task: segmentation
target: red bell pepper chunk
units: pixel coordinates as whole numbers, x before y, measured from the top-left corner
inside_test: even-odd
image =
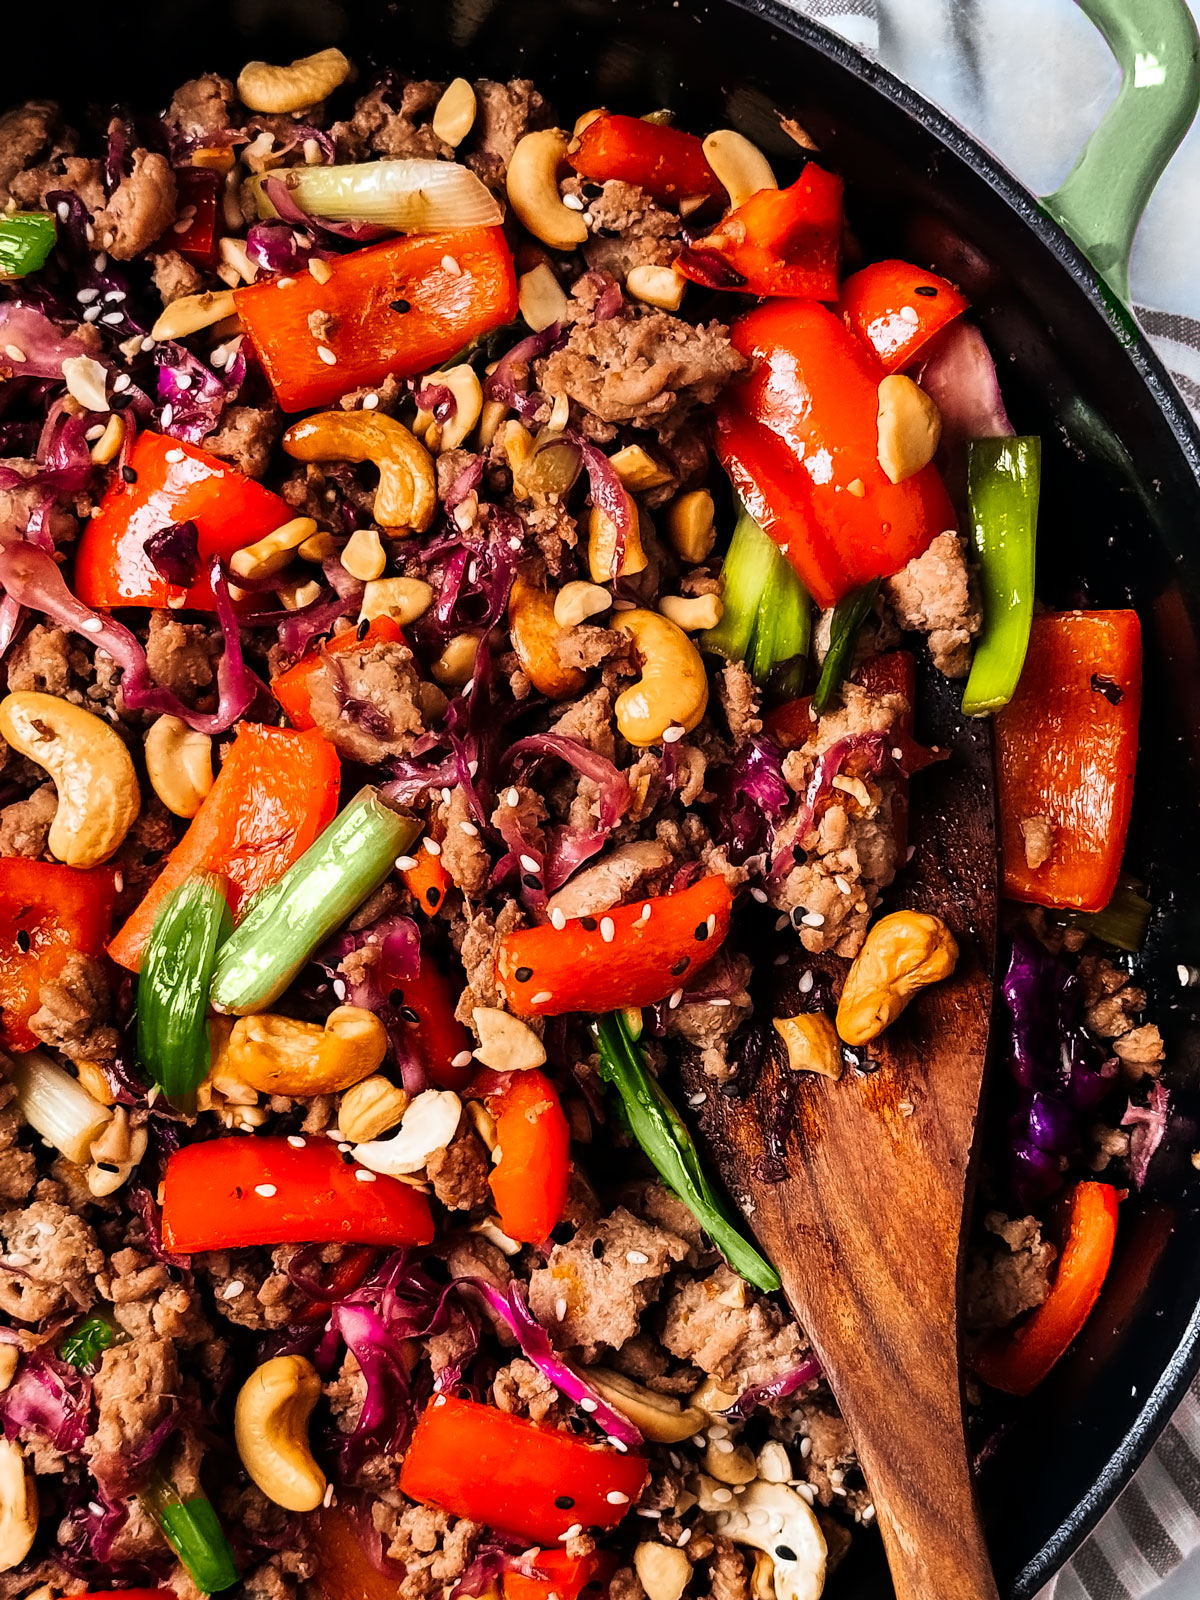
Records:
[[[1041,906],[1097,911],[1107,905],[1117,884],[1132,804],[1142,686],[1140,624],[1135,611],[1048,613],[1035,616],[1022,675],[1015,696],[995,717],[998,808],[1005,894]],[[1026,857],[1022,820],[1044,818],[1052,828],[1052,852],[1043,865],[1031,868]]]
[[[383,986],[390,995],[392,1004],[406,1023],[410,1048],[438,1087],[458,1091],[473,1077],[475,1066],[471,1054],[473,1040],[454,1015],[457,996],[448,979],[428,951],[422,951],[420,968],[416,978],[389,977],[385,969]],[[403,1017],[406,1010],[412,1017]]]
[[[358,649],[366,649],[375,644],[404,642],[404,636],[398,624],[391,617],[381,616],[374,619],[362,635],[354,627],[335,634],[284,672],[271,679],[271,690],[293,727],[300,730],[310,730],[316,725],[311,712],[310,700],[313,678],[321,670],[325,655],[335,655]]]
[[[174,250],[189,260],[204,265],[215,267],[219,258],[218,221],[218,193],[221,181],[217,172],[196,168],[180,168],[175,170],[177,193],[177,222],[156,242],[160,248]],[[185,220],[189,225],[185,228],[175,229]]]
[[[127,464],[136,476],[131,483],[115,472],[100,505],[99,514],[87,522],[77,548],[74,589],[80,601],[93,608],[140,606],[163,608],[171,604],[212,611],[214,603],[206,569],[212,556],[224,559],[288,522],[294,514],[282,499],[232,467],[195,446],[149,431],[142,431],[131,449]],[[145,549],[147,539],[169,525],[191,520],[197,529],[201,574],[188,590],[170,583],[158,572]]]
[[[841,289],[839,310],[847,326],[875,351],[888,374],[910,366],[935,334],[967,309],[969,302],[948,280],[903,261],[891,259],[870,264],[845,280]]]
[[[63,865],[17,857],[0,859],[0,1044],[19,1053],[31,1050],[40,1042],[28,1029],[28,1021],[40,1006],[40,987],[58,977],[72,951],[100,958],[110,931],[115,893],[114,871],[104,867],[82,870]]]
[[[570,1557],[562,1547],[538,1551],[533,1558],[534,1564],[547,1575],[542,1578],[535,1578],[510,1570],[502,1575],[501,1584],[504,1600],[578,1600],[585,1588],[606,1588],[618,1563],[614,1551],[595,1550],[585,1556]]]
[[[711,234],[699,240],[693,250],[684,250],[677,262],[680,273],[698,283],[766,297],[792,297],[830,301],[838,298],[838,268],[843,225],[842,180],[811,161],[796,182],[786,189],[762,189],[731,211]],[[726,269],[732,269],[725,281],[704,259],[714,253]]]
[[[506,1003],[518,1015],[557,1015],[574,1010],[597,1014],[628,1007],[652,1005],[665,998],[713,959],[728,931],[733,900],[723,879],[714,874],[675,894],[646,899],[615,908],[601,917],[588,916],[569,920],[561,929],[549,924],[515,931],[502,937],[496,955],[496,979]]]
[[[591,1444],[567,1432],[539,1425],[486,1405],[442,1395],[434,1398],[421,1416],[400,1470],[399,1488],[411,1498],[544,1546],[555,1545],[575,1523],[587,1528],[610,1529],[618,1524],[643,1491],[650,1474],[642,1456]]]
[[[562,1217],[566,1204],[570,1172],[569,1127],[555,1088],[541,1071],[531,1070],[515,1073],[506,1089],[488,1099],[489,1108],[496,1120],[500,1159],[492,1169],[488,1179],[503,1231],[521,1243],[543,1245]]]
[[[340,761],[334,749],[321,735],[243,722],[210,792],[148,892],[108,947],[111,959],[136,972],[140,967],[142,953],[163,897],[197,871],[219,871],[228,877],[230,904],[235,920],[242,900],[277,880],[313,842],[336,813],[340,787]]]
[[[1098,1298],[1112,1261],[1118,1220],[1118,1192],[1112,1185],[1083,1181],[1072,1191],[1069,1202],[1069,1234],[1045,1302],[1011,1332],[1006,1331],[977,1351],[972,1364],[978,1375],[988,1384],[1010,1394],[1025,1396],[1040,1384],[1082,1330]]]
[[[428,916],[433,916],[439,911],[453,882],[439,855],[431,854],[421,843],[414,856],[415,866],[402,870],[401,877],[423,913]]]
[[[339,1242],[382,1246],[429,1245],[435,1233],[427,1198],[411,1186],[394,1179],[345,1160],[332,1140],[313,1138],[296,1147],[285,1137],[229,1136],[194,1144],[170,1154],[163,1185],[162,1234],[167,1251],[184,1254],[246,1246]]]
[[[403,379],[428,372],[477,337],[511,321],[517,314],[517,292],[512,256],[501,228],[495,227],[398,239],[358,250],[327,263],[332,274],[324,284],[305,272],[290,282],[272,278],[234,291],[237,311],[281,406],[289,412],[328,404],[353,387],[378,384],[391,373]],[[320,338],[310,331],[309,318],[323,314],[327,320]]]
[[[583,130],[576,150],[566,158],[580,175],[598,183],[614,179],[638,186],[657,201],[670,203],[693,197],[717,197],[724,189],[704,154],[702,139],[673,127],[647,122],[640,118],[618,114],[602,113]]]
[[[878,386],[885,374],[882,364],[830,310],[809,301],[789,300],[763,304],[734,322],[731,342],[755,363],[748,377],[726,390],[718,409],[717,448],[721,460],[750,513],[781,548],[823,610],[872,579],[893,574],[924,549],[936,534],[956,525],[953,509],[936,468],[931,463],[897,485],[890,483],[878,461]]]

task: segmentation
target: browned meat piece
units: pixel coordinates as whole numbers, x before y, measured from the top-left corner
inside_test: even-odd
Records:
[[[1042,816],[1033,816],[1019,819],[1019,825],[1022,836],[1023,848],[1027,865],[1034,870],[1038,869],[1050,859],[1054,850],[1054,826],[1048,819]]]
[[[25,533],[31,518],[43,505],[43,490],[32,485],[28,487],[0,489],[0,525],[17,533]],[[72,541],[76,536],[78,529],[77,519],[60,499],[51,500],[46,516],[45,526],[56,546]],[[17,458],[0,459],[0,466],[10,469],[25,477],[32,477],[41,470],[36,462]]]
[[[369,152],[391,158],[454,158],[454,149],[436,136],[431,125],[432,116],[445,85],[425,80],[410,80],[403,85],[397,110],[393,91],[387,83],[378,84],[357,102],[353,116],[347,121],[334,123],[331,131],[337,146],[339,160],[360,160]]]
[[[807,1350],[799,1328],[723,1264],[706,1276],[691,1279],[675,1291],[666,1306],[661,1342],[674,1355],[695,1365],[732,1393],[768,1381],[800,1363]]]
[[[1145,1076],[1157,1077],[1161,1070],[1161,1064],[1165,1056],[1165,1048],[1158,1026],[1147,1022],[1114,1041],[1113,1050],[1125,1069],[1126,1076],[1138,1080]]]
[[[984,1218],[984,1229],[990,1237],[980,1240],[969,1256],[965,1280],[964,1317],[967,1328],[975,1332],[1007,1326],[1024,1312],[1042,1304],[1048,1290],[1048,1272],[1057,1254],[1054,1245],[1042,1239],[1039,1220],[1032,1216],[1013,1219],[998,1211],[989,1211]]]
[[[0,858],[21,856],[34,859],[45,854],[48,835],[57,807],[57,794],[53,783],[45,783],[25,800],[14,802],[0,810]]]
[[[628,1565],[617,1569],[610,1580],[608,1587],[609,1600],[646,1600],[646,1594],[634,1569]]]
[[[10,1083],[0,1081],[0,1200],[11,1202],[24,1200],[32,1188],[36,1178],[36,1163],[32,1151],[22,1148],[19,1142],[23,1121],[13,1101],[16,1091]]]
[[[51,625],[36,623],[13,649],[8,662],[8,692],[34,691],[62,697],[66,696],[71,684],[70,641],[65,631]]]
[[[584,1360],[591,1361],[606,1347],[617,1348],[637,1333],[641,1312],[657,1297],[672,1266],[686,1258],[688,1247],[683,1240],[619,1207],[608,1216],[581,1227],[568,1244],[555,1244],[546,1266],[533,1271],[529,1287],[529,1305],[558,1348],[580,1348]]]
[[[565,345],[538,364],[538,388],[551,397],[563,394],[606,423],[626,423],[670,434],[697,404],[710,404],[728,381],[745,370],[746,360],[730,345],[727,328],[718,322],[695,326],[660,310],[622,316],[590,326],[575,325]]]
[[[262,478],[270,464],[272,452],[282,434],[283,420],[278,408],[235,405],[225,411],[219,428],[204,439],[204,449],[219,458],[228,461],[248,476],[257,479]]]
[[[214,73],[206,73],[197,78],[186,82],[175,92],[164,119],[186,135],[217,135],[230,128],[231,122],[230,106],[234,96],[234,85],[230,80]]]
[[[623,284],[631,268],[642,265],[670,265],[682,246],[681,221],[677,215],[659,208],[649,195],[635,185],[611,179],[602,185],[599,194],[587,199],[586,187],[577,177],[563,184],[563,192],[574,192],[587,200],[585,215],[592,236],[582,249],[590,269],[604,272]]]
[[[94,226],[97,245],[118,260],[131,260],[155,242],[175,222],[177,187],[173,171],[164,156],[139,148],[132,153],[132,172],[121,180],[105,207],[94,215]]]
[[[632,675],[637,671],[634,661],[632,641],[627,636],[607,627],[584,623],[574,626],[560,636],[557,643],[557,657],[563,666],[588,672],[609,660],[620,664]]]
[[[672,859],[671,851],[656,840],[634,840],[609,852],[598,861],[581,869],[548,902],[548,911],[560,910],[567,918],[598,914],[628,900],[647,878],[669,866]]]
[[[500,1410],[528,1418],[535,1422],[542,1422],[553,1415],[558,1397],[557,1390],[541,1372],[529,1362],[519,1357],[497,1372],[492,1388],[494,1402]]]
[[[101,163],[75,155],[76,141],[73,131],[63,126],[58,105],[48,101],[30,101],[0,116],[0,206],[11,200],[19,207],[33,209],[45,206],[47,193],[60,189],[76,190],[89,210],[94,210],[105,203]]]
[[[717,681],[718,695],[735,742],[739,745],[751,736],[760,732],[762,728],[759,693],[744,663],[740,661],[729,661],[723,668]]]
[[[494,946],[497,940],[521,925],[524,920],[520,906],[510,899],[497,915],[482,907],[471,915],[466,915],[461,929],[456,929],[460,936],[460,958],[466,973],[467,985],[460,996],[456,1010],[457,1018],[465,1024],[471,1023],[473,1008],[483,1006],[498,1007],[502,1004],[495,978]]]
[[[50,101],[30,101],[0,115],[0,204],[9,198],[12,181],[16,176],[34,165],[40,157],[59,149],[62,130],[60,108]]]
[[[532,503],[519,506],[519,514],[532,535],[551,575],[557,577],[565,573],[570,565],[570,553],[578,544],[579,534],[576,520],[558,500],[550,501],[540,494],[535,494]]]
[[[803,1453],[805,1478],[814,1486],[820,1505],[829,1506],[843,1497],[835,1492],[842,1487],[846,1473],[857,1462],[848,1427],[825,1392],[819,1391],[801,1401],[798,1407],[802,1415],[801,1430],[810,1447]]]
[[[414,664],[412,653],[401,643],[383,643],[324,657],[321,669],[313,674],[309,701],[316,724],[343,756],[367,764],[376,764],[388,756],[404,755],[425,726],[421,705],[424,689]]]
[[[61,1051],[70,1059],[110,1060],[116,1055],[118,1033],[110,1023],[110,992],[101,961],[73,950],[56,979],[40,984],[39,1006],[29,1020],[30,1031],[42,1042]]]
[[[155,610],[150,613],[146,650],[149,669],[156,682],[177,694],[189,704],[194,704],[201,693],[215,683],[214,661],[219,654],[219,636],[215,636],[202,624],[186,624],[179,621],[167,611]]]
[[[151,1333],[185,1347],[203,1344],[210,1348],[223,1349],[221,1342],[215,1340],[196,1291],[181,1282],[175,1282],[167,1268],[145,1250],[130,1246],[114,1251],[105,1267],[97,1274],[96,1287],[101,1297],[113,1304],[116,1322],[136,1340]]]
[[[214,1307],[220,1315],[240,1326],[260,1330],[285,1326],[295,1315],[301,1297],[287,1276],[286,1268],[297,1247],[284,1245],[271,1250],[247,1249],[208,1252],[197,1258],[196,1267],[208,1275],[212,1285]]]
[[[58,1313],[74,1315],[90,1308],[95,1299],[95,1276],[104,1265],[104,1256],[92,1228],[79,1216],[53,1199],[35,1199],[28,1207],[0,1214],[0,1236],[3,1240],[4,1265],[0,1270],[0,1310],[17,1321],[33,1323]]]
[[[382,1536],[385,1555],[403,1569],[405,1575],[397,1581],[396,1593],[399,1600],[440,1600],[446,1586],[451,1586],[466,1570],[483,1529],[481,1525],[464,1519],[458,1520],[439,1510],[421,1505],[407,1504],[402,1508],[377,1501],[372,1505],[372,1517],[376,1528]]]
[[[176,251],[167,249],[152,258],[152,280],[165,306],[180,298],[197,293],[203,288],[204,280],[201,273]]]
[[[15,176],[11,181],[10,192],[17,205],[25,209],[48,208],[51,193],[63,190],[72,191],[77,194],[88,211],[95,212],[105,204],[105,195],[102,163],[97,160],[61,152],[45,162]]]
[[[735,1544],[723,1535],[713,1534],[714,1549],[709,1564],[709,1600],[749,1600],[750,1588],[746,1563],[741,1552]]]
[[[100,1368],[92,1382],[97,1422],[85,1445],[90,1468],[99,1483],[114,1497],[123,1497],[136,1489],[148,1466],[134,1467],[133,1462],[157,1426],[162,1423],[176,1404],[181,1381],[174,1345],[169,1340],[148,1334],[137,1341],[112,1346],[103,1353]]]
[[[602,684],[589,691],[565,708],[553,725],[552,732],[577,739],[611,761],[615,752],[613,710],[615,697],[611,688]]]
[[[686,989],[682,1001],[668,1016],[668,1033],[683,1039],[699,1051],[703,1069],[712,1077],[721,1080],[729,1077],[735,1068],[728,1059],[727,1048],[737,1030],[754,1009],[747,986],[752,970],[751,960],[740,952],[731,951],[729,957],[735,982],[716,1000],[689,1001]],[[711,980],[706,971],[698,976],[695,987],[703,990]]]
[[[431,1155],[425,1168],[436,1197],[448,1210],[469,1211],[486,1205],[491,1195],[488,1187],[489,1155],[477,1135],[469,1128],[463,1127],[457,1132],[449,1145]]]
[[[465,894],[476,897],[486,889],[491,867],[491,858],[471,814],[465,791],[459,786],[451,790],[450,800],[441,804],[439,814],[442,830],[442,863],[457,887]]]
[[[505,83],[483,79],[474,84],[477,104],[476,121],[467,142],[466,165],[490,185],[497,187],[503,184],[509,161],[517,143],[526,132],[548,125],[549,119],[542,96],[529,80],[519,79]]]
[[[927,633],[934,664],[949,678],[965,677],[970,665],[970,642],[981,626],[982,614],[973,589],[962,541],[953,530],[940,533],[923,553],[912,560],[901,572],[884,581],[883,592],[902,629]]]
[[[118,926],[140,901],[161,870],[164,856],[173,848],[183,825],[169,813],[157,796],[147,789],[143,796],[142,808],[123,844],[110,863],[120,872],[121,880],[114,916],[114,926]]]

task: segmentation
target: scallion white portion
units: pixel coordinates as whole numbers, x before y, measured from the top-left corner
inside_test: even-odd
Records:
[[[409,235],[496,225],[504,219],[501,205],[489,190],[471,170],[455,162],[417,159],[395,159],[348,165],[299,167],[266,176],[284,183],[299,208],[317,218],[379,224]],[[248,180],[261,217],[267,220],[279,216],[261,176]]]
[[[17,1106],[22,1117],[39,1135],[57,1148],[69,1160],[82,1166],[90,1162],[90,1147],[111,1119],[112,1111],[94,1098],[81,1083],[39,1051],[33,1051],[15,1058],[12,1079],[17,1091]]]

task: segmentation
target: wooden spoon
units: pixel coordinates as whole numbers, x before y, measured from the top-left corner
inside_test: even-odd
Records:
[[[991,1008],[997,896],[996,848],[989,729],[962,720],[952,688],[923,684],[921,707],[933,706],[927,737],[952,752],[950,760],[919,777],[912,810],[914,857],[899,882],[893,904],[938,914],[953,930],[962,951],[954,977],[920,995],[886,1034],[858,1054],[869,1071],[846,1070],[839,1081],[769,1063],[754,1084],[708,1094],[700,1119],[701,1138],[783,1280],[784,1290],[816,1353],[855,1441],[883,1535],[898,1600],[996,1600],[997,1592],[972,1483],[962,1408],[958,1310],[962,1254]],[[848,965],[812,957],[779,972],[775,1015],[794,1014],[798,974]],[[712,1083],[692,1067],[686,1087],[694,1092]]]

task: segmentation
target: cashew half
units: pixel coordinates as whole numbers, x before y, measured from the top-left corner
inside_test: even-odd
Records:
[[[289,1511],[306,1512],[321,1506],[326,1490],[326,1478],[313,1457],[308,1438],[309,1418],[321,1394],[321,1380],[312,1363],[300,1355],[283,1355],[264,1362],[249,1377],[236,1398],[234,1425],[236,1447],[247,1472],[267,1499]]]
[[[477,114],[477,98],[470,81],[458,76],[447,87],[439,99],[432,118],[432,127],[436,137],[456,149],[471,130]]]
[[[390,616],[402,627],[424,615],[433,604],[434,592],[431,585],[421,579],[398,577],[369,581],[365,584],[359,619],[369,621],[379,616]]]
[[[702,631],[717,627],[723,615],[724,607],[721,596],[710,592],[697,596],[685,596],[667,595],[660,597],[659,606],[661,613],[687,633]]]
[[[836,1026],[840,1038],[852,1046],[867,1044],[893,1023],[918,991],[952,974],[958,957],[957,943],[945,923],[935,915],[905,909],[882,917],[870,930],[847,975],[837,1011]]]
[[[785,1484],[756,1481],[730,1502],[729,1491],[702,1476],[697,1482],[698,1501],[715,1531],[738,1543],[765,1552],[774,1562],[774,1592],[777,1600],[819,1600],[824,1584],[827,1556],[826,1541],[817,1518],[805,1499]]]
[[[773,1027],[786,1045],[789,1067],[797,1071],[810,1071],[835,1079],[841,1078],[843,1066],[841,1046],[832,1020],[822,1012],[800,1014],[789,1018],[773,1018]]]
[[[387,1033],[382,1021],[372,1013],[356,1006],[340,1006],[328,1015],[324,1027],[269,1013],[240,1017],[232,1029],[228,1050],[228,1067],[236,1078],[260,1092],[305,1098],[340,1092],[376,1072],[387,1051]]]
[[[391,417],[375,412],[325,412],[312,416],[290,426],[283,438],[284,449],[296,459],[308,462],[335,460],[372,461],[380,473],[374,508],[375,521],[383,528],[422,532],[428,528],[436,510],[436,474],[429,453],[407,428]]]
[[[127,1109],[114,1105],[111,1120],[90,1145],[91,1164],[86,1172],[89,1191],[98,1198],[114,1193],[126,1183],[145,1155],[148,1143],[148,1131],[146,1127],[130,1128]]]
[[[683,1406],[674,1397],[653,1391],[622,1374],[603,1367],[591,1367],[580,1369],[589,1384],[609,1403],[637,1426],[647,1439],[662,1443],[677,1443],[692,1437],[708,1424],[710,1418],[696,1406]]]
[[[756,145],[735,130],[724,129],[709,134],[703,142],[703,151],[712,169],[728,193],[731,209],[736,209],[754,194],[764,189],[776,189],[778,185],[770,164]]]
[[[617,576],[632,576],[644,570],[648,564],[642,540],[643,516],[641,510],[626,491],[630,512],[629,531],[626,538],[619,572],[613,572],[613,566],[617,545],[617,533],[615,525],[605,512],[595,507],[590,510],[588,520],[588,562],[591,578],[598,584],[606,583]]]
[[[354,1143],[372,1141],[400,1122],[409,1103],[409,1097],[404,1089],[393,1084],[383,1075],[373,1075],[347,1089],[339,1105],[337,1123],[344,1140]]]
[[[625,281],[625,287],[630,296],[644,303],[669,311],[678,311],[688,282],[681,273],[669,266],[642,264],[630,268]]]
[[[481,1044],[472,1052],[476,1059],[495,1071],[522,1071],[540,1067],[547,1059],[545,1047],[537,1034],[523,1022],[506,1011],[491,1007],[475,1007],[471,1015]]]
[[[566,294],[550,266],[543,261],[518,278],[518,304],[521,315],[533,332],[540,332],[555,323],[563,321],[567,314],[568,303]]]
[[[18,1566],[28,1554],[37,1531],[39,1511],[35,1480],[27,1469],[20,1445],[14,1440],[0,1439],[0,1571],[9,1571]]]
[[[151,337],[158,341],[179,339],[225,320],[236,313],[236,304],[231,290],[202,292],[177,298],[165,308],[151,328]]]
[[[314,518],[298,517],[290,520],[252,544],[235,551],[230,559],[230,569],[234,576],[259,579],[277,575],[289,565],[298,549],[318,532]]]
[[[899,483],[914,475],[932,460],[941,437],[941,416],[936,404],[914,380],[902,374],[889,374],[878,386],[877,453],[880,465],[890,482]]]
[[[685,633],[674,623],[654,612],[638,608],[615,614],[612,626],[630,636],[643,660],[641,677],[617,698],[615,709],[618,728],[627,741],[638,748],[661,743],[668,730],[679,729],[675,739],[695,728],[704,715],[708,700],[708,683],[701,654]]]
[[[674,1545],[651,1541],[642,1541],[636,1548],[634,1554],[634,1567],[648,1600],[680,1600],[692,1576],[692,1566],[686,1552]]]
[[[582,214],[565,206],[558,189],[558,171],[567,153],[568,136],[561,128],[526,133],[518,142],[508,164],[507,179],[508,198],[519,220],[533,236],[554,249],[570,250],[588,239],[588,228]]]
[[[188,727],[178,716],[162,715],[152,724],[145,737],[144,750],[147,774],[154,792],[172,814],[187,819],[194,817],[214,783],[211,736]]]
[[[352,533],[340,555],[340,565],[352,576],[364,582],[380,579],[386,569],[387,557],[376,528],[363,526]]]
[[[370,1170],[386,1175],[401,1176],[420,1171],[434,1153],[446,1147],[454,1137],[462,1114],[462,1102],[452,1091],[427,1090],[416,1096],[405,1111],[399,1131],[390,1139],[371,1141],[354,1146],[353,1158]]]
[[[631,444],[615,452],[609,459],[609,463],[627,490],[638,492],[653,489],[672,481],[671,470],[654,459],[640,444]]]
[[[320,103],[351,75],[351,63],[340,49],[330,48],[296,60],[287,66],[279,66],[260,61],[252,61],[243,68],[237,79],[238,97],[249,110],[266,113],[281,114],[303,110]]]
[[[553,609],[555,621],[563,628],[574,627],[591,617],[611,610],[613,596],[609,590],[600,585],[580,580],[571,580],[555,596]]]
[[[716,538],[714,501],[709,491],[701,489],[687,492],[671,502],[666,513],[666,528],[668,539],[676,553],[684,560],[693,563],[703,562],[711,554]]]
[[[454,367],[429,373],[418,387],[435,386],[447,388],[453,397],[455,407],[453,415],[444,423],[439,423],[431,412],[419,410],[412,429],[431,452],[444,453],[462,445],[479,420],[483,405],[483,393],[479,378],[470,363],[460,363]]]
[[[508,624],[511,641],[521,667],[538,691],[553,700],[561,700],[576,695],[586,682],[586,675],[578,669],[562,665],[558,653],[558,643],[567,633],[555,620],[553,597],[518,574],[513,580],[508,605]]]
[[[11,747],[48,771],[56,786],[59,801],[47,842],[52,855],[69,866],[85,868],[101,864],[117,850],[140,811],[140,791],[130,754],[114,729],[99,717],[54,696],[33,691],[23,691],[7,696],[0,704],[0,735]]]

